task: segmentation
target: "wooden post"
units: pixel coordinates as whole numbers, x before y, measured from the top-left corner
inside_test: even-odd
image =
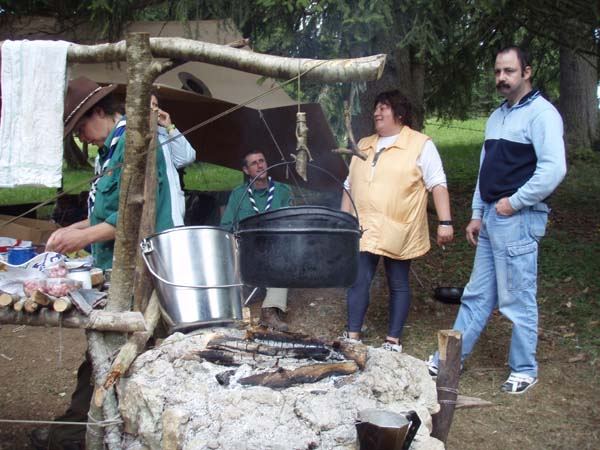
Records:
[[[108,372],[110,355],[109,350],[102,333],[90,330],[87,334],[89,351],[93,366],[93,375],[96,386],[100,386]],[[118,409],[118,402],[114,388],[110,388],[106,393],[102,405],[102,414],[99,414],[99,410],[92,401],[90,405],[90,414],[102,415],[104,419],[117,420],[121,419]],[[95,427],[99,429],[97,434],[104,437],[103,442],[109,450],[117,450],[121,449],[121,438],[122,426],[119,424],[113,424],[103,428]],[[86,442],[86,450],[95,449],[99,439],[94,439],[93,443]],[[102,418],[94,417],[98,420],[102,420]],[[90,434],[90,430],[88,430],[88,435]]]
[[[445,443],[447,439],[452,422],[458,393],[462,347],[462,335],[460,331],[450,330],[442,330],[438,332],[439,358],[438,373],[436,385],[437,389],[438,402],[440,405],[440,411],[432,416],[433,428],[431,435]]]
[[[149,127],[150,99],[150,91],[156,69],[152,62],[148,33],[133,33],[128,35],[126,49],[128,69],[128,80],[126,100],[127,129],[126,136],[126,148],[121,176],[121,182],[119,202],[119,212],[116,231],[110,294],[106,310],[121,311],[129,310],[132,305],[133,285],[139,236],[140,219],[145,208],[148,215],[154,217],[155,211],[144,207],[144,175],[146,171],[147,152],[151,139]],[[156,170],[155,164],[150,168]]]
[[[157,132],[157,113],[151,111],[150,116],[149,128],[151,138],[149,146],[146,164],[144,191],[144,206],[139,227],[138,236],[140,241],[155,232],[156,200],[156,187],[158,184],[158,179],[156,166],[157,162],[157,147],[158,143]],[[152,290],[152,282],[149,271],[143,260],[142,251],[139,244],[136,249],[136,264],[134,278],[134,289],[133,293],[134,297],[133,310],[145,312]]]

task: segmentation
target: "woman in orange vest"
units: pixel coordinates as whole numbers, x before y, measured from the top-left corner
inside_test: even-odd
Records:
[[[387,336],[382,348],[387,350],[402,352],[400,339],[410,306],[410,290],[408,278],[411,260],[424,254],[430,249],[430,242],[427,218],[428,192],[431,192],[438,218],[437,243],[443,245],[453,241],[453,232],[446,178],[438,151],[429,137],[410,128],[412,123],[410,102],[397,90],[380,93],[374,101],[374,126],[376,133],[361,140],[357,146],[369,156],[365,161],[353,156],[345,186],[355,204],[361,226],[364,232],[361,238],[358,277],[347,293],[348,327],[343,337],[352,341],[360,341],[360,333],[369,302],[369,290],[379,260],[382,256],[390,293],[389,304],[390,313]],[[350,200],[344,192],[341,209],[347,212],[354,211]]]

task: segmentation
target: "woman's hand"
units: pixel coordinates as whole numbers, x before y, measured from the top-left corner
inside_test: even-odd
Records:
[[[163,127],[166,128],[172,125],[172,122],[169,113],[166,112],[159,108],[156,109],[158,116],[158,124]]]
[[[54,251],[63,254],[65,254],[80,250],[89,244],[86,230],[72,227],[67,227],[59,229],[52,233],[46,244],[46,251]]]
[[[443,246],[452,242],[453,238],[454,231],[452,225],[438,225],[437,232],[437,243],[439,246]]]

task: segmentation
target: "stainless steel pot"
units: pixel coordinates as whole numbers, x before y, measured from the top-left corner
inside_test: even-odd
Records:
[[[235,239],[231,233],[216,227],[193,226],[175,228],[151,235],[141,242],[142,254],[145,262],[154,279],[154,285],[157,291],[163,315],[169,326],[171,332],[189,330],[218,322],[228,322],[242,319],[242,311],[241,304],[242,292],[237,265]]]

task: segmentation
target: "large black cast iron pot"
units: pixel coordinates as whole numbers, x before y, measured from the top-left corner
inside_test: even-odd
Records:
[[[348,287],[356,280],[358,266],[359,242],[361,234],[358,221],[355,217],[347,213],[329,208],[314,206],[299,206],[276,209],[240,220],[237,231],[239,268],[243,283],[254,286],[300,288]]]

